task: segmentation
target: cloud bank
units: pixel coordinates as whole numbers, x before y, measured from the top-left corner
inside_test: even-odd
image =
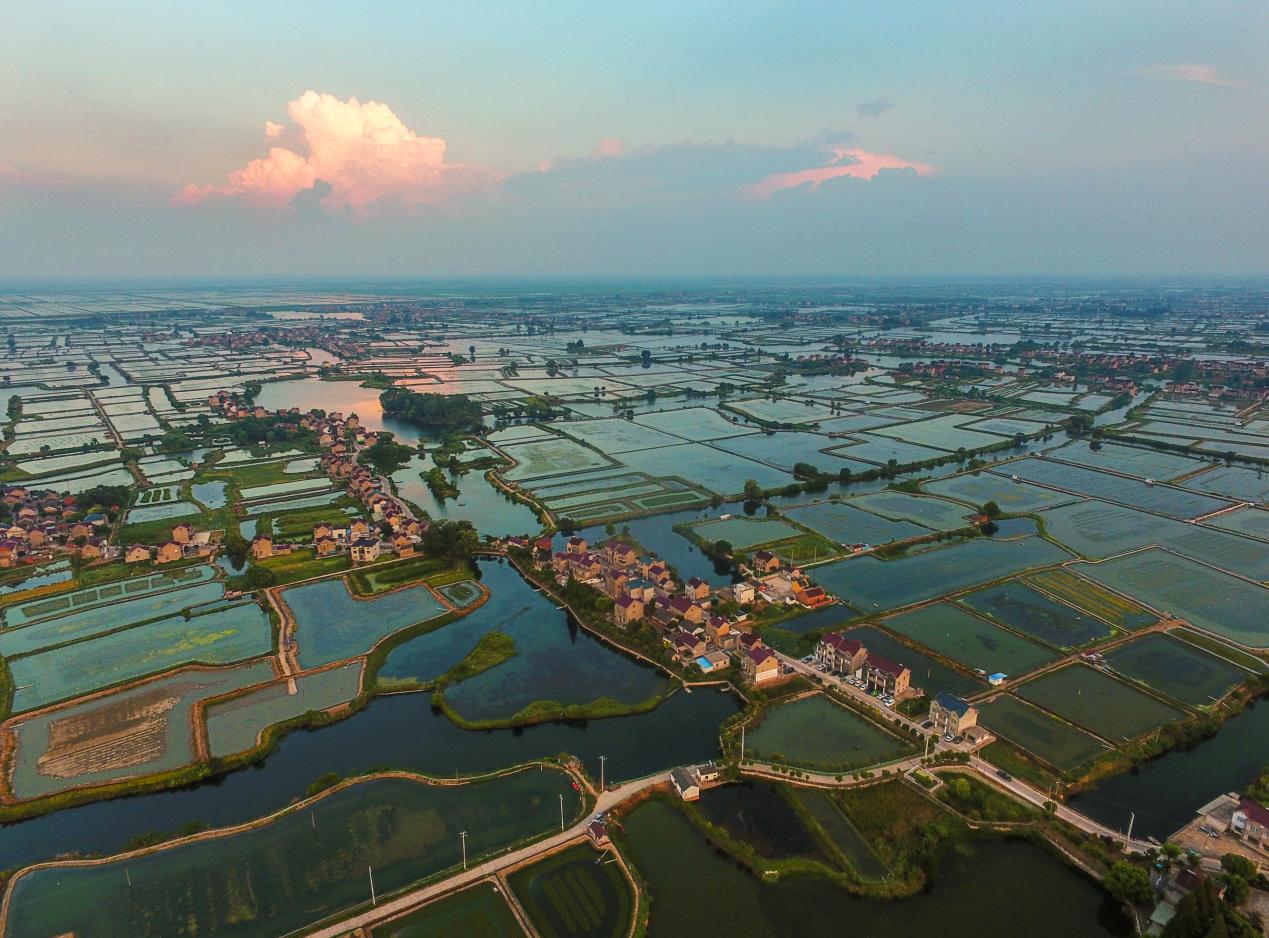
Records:
[[[1144,75],[1158,75],[1173,80],[1222,87],[1242,87],[1246,85],[1246,81],[1224,78],[1215,66],[1197,63],[1158,65],[1141,70]]]
[[[223,185],[188,183],[172,200],[178,205],[193,206],[214,199],[236,199],[267,208],[287,208],[301,192],[313,192],[316,184],[322,182],[320,203],[323,209],[357,215],[405,210],[412,211],[446,201],[455,194],[488,188],[501,178],[489,168],[446,162],[446,140],[416,135],[386,104],[374,101],[360,102],[355,96],[345,100],[310,90],[288,104],[287,111],[307,154],[280,146],[271,146],[266,157],[256,159],[229,173]],[[271,121],[265,124],[266,139],[279,139],[289,128]]]
[[[882,170],[913,170],[918,175],[929,175],[936,169],[928,164],[906,160],[893,155],[873,153],[859,148],[832,147],[830,151],[832,155],[827,165],[789,172],[775,173],[745,188],[745,195],[751,199],[766,200],[780,190],[803,187],[814,190],[829,180],[845,177],[868,180],[873,180]]]

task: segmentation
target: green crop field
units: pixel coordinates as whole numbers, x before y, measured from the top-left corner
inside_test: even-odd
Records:
[[[614,862],[602,862],[603,857],[587,844],[564,850],[508,876],[509,884],[541,938],[621,938],[628,933],[634,906],[631,888],[619,865]]]
[[[1061,721],[1040,709],[1006,694],[980,706],[980,722],[994,734],[1011,742],[1063,772],[1073,770],[1105,751],[1105,745],[1094,737],[1076,727]]]
[[[559,828],[559,796],[563,796],[568,821],[576,818],[582,805],[564,772],[529,770],[469,785],[436,786],[405,778],[374,779],[350,786],[259,827],[96,866],[51,865],[22,876],[13,885],[4,928],[11,935],[76,935],[80,938],[153,938],[185,934],[262,938],[287,933],[346,910],[368,899],[368,868],[373,870],[376,888],[382,895],[457,866],[461,860],[460,831],[466,831],[469,861]],[[124,885],[126,867],[131,889]]]
[[[1137,737],[1164,724],[1184,720],[1187,715],[1184,711],[1157,700],[1103,673],[1082,665],[1071,665],[1019,686],[1014,691],[1017,696],[1044,708],[1117,744]]]
[[[910,748],[908,743],[884,731],[862,716],[834,703],[822,695],[815,695],[795,702],[775,705],[767,711],[758,727],[747,732],[746,753],[752,757],[810,767],[856,768],[890,760],[904,755]]]
[[[1161,634],[1153,633],[1111,650],[1106,656],[1107,665],[1120,674],[1143,683],[1184,703],[1194,706],[1208,706],[1251,676],[1247,671],[1183,641]]]
[[[417,910],[373,928],[372,938],[519,938],[525,934],[501,892],[491,882],[484,882],[432,902]]]
[[[1103,639],[1111,634],[1111,629],[1100,620],[1055,601],[1017,580],[1011,580],[959,598],[960,602],[1019,631],[1059,648],[1072,649]]]
[[[1128,600],[1064,569],[1055,569],[1032,574],[1024,578],[1027,582],[1069,605],[1087,612],[1118,628],[1126,630],[1136,630],[1158,622],[1157,617]]]
[[[885,627],[970,668],[991,674],[999,672],[1015,677],[1055,660],[1059,655],[1053,651],[946,602],[939,602],[883,620]]]

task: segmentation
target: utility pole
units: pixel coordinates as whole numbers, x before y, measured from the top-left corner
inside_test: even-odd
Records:
[[[745,746],[745,726],[746,725],[742,724],[742,732],[740,754],[740,761],[743,762],[744,760]]]
[[[604,755],[600,755],[599,759],[601,767],[601,792],[606,789],[605,780],[605,765],[607,757]]]
[[[564,808],[563,795],[562,792],[559,796],[560,814],[560,828],[562,832],[565,829],[564,820]]]
[[[373,879],[373,874],[372,867],[368,864],[368,870],[372,903],[372,907],[377,907],[377,899]]]
[[[466,843],[467,831],[461,831],[460,836],[462,848],[462,857],[463,869],[467,870],[467,860],[465,843]]]
[[[1130,812],[1130,821],[1128,827],[1125,847],[1126,851],[1129,847],[1127,842],[1131,842],[1132,836],[1132,831],[1135,821],[1135,812]]]

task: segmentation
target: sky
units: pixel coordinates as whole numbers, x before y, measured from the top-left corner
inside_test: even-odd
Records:
[[[1269,5],[1262,1],[1096,0],[725,2],[721,0],[391,2],[96,0],[8,0],[0,17],[0,284],[30,279],[390,276],[1013,276],[1044,275],[1269,276]]]

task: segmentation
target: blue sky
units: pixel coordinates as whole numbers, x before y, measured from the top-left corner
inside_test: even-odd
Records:
[[[1261,274],[1269,272],[1267,211],[1269,5],[1259,2],[622,3],[96,3],[7,3],[0,55],[0,276],[494,275],[725,274]]]

